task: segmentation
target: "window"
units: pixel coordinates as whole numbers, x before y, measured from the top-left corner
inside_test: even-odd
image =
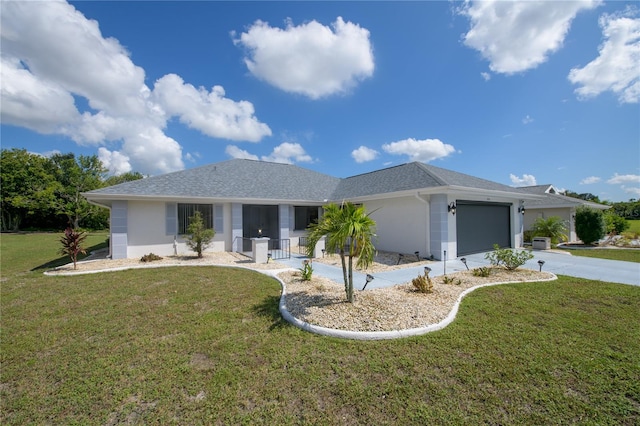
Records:
[[[318,221],[318,214],[319,206],[295,206],[295,219],[294,230],[306,230],[309,225]]]
[[[206,228],[213,228],[213,205],[209,204],[178,204],[178,234],[186,234],[189,224],[189,220],[198,210],[201,214]]]

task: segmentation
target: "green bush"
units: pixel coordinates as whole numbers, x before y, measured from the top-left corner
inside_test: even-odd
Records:
[[[418,292],[425,293],[431,293],[433,290],[433,284],[431,278],[425,272],[425,275],[420,275],[412,280],[412,283]]]
[[[150,253],[145,255],[140,259],[142,263],[143,262],[150,262],[160,260],[163,258],[153,253]]]
[[[605,223],[602,211],[588,207],[580,207],[576,210],[575,221],[575,228],[577,236],[583,243],[588,245],[598,241],[605,236]]]
[[[521,251],[504,248],[500,248],[497,244],[494,244],[494,251],[486,254],[485,259],[489,260],[493,266],[503,266],[509,270],[514,270],[521,266],[534,257],[534,255],[528,251]]]
[[[625,219],[619,216],[613,212],[608,212],[604,214],[605,225],[607,234],[621,235],[625,230],[629,229],[630,225]]]
[[[445,274],[442,278],[443,283],[449,285],[447,284],[452,284],[459,285],[463,282],[459,279],[453,278],[454,277],[449,277],[446,275]]]
[[[190,235],[189,236],[186,242],[187,246],[197,253],[198,259],[203,257],[202,253],[208,246],[215,235],[214,229],[206,228],[202,215],[199,211],[195,211],[194,216],[190,217],[190,222],[186,232]]]

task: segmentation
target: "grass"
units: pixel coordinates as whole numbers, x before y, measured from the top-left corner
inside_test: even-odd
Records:
[[[373,342],[346,341],[309,334],[284,322],[278,313],[279,283],[253,271],[213,267],[147,269],[68,277],[43,277],[43,266],[63,261],[57,255],[57,236],[53,234],[3,235],[0,241],[2,260],[1,310],[2,314],[0,424],[296,424],[639,424],[640,412],[640,287],[562,277],[556,282],[506,285],[478,290],[464,300],[455,322],[444,330],[416,338]],[[100,235],[91,237],[91,244],[100,244]]]
[[[616,260],[640,263],[640,249],[611,249],[606,248],[602,249],[565,249],[573,255],[578,256]]]
[[[629,223],[630,226],[627,232],[631,232],[636,234],[640,234],[640,220],[628,220],[627,218],[626,222]]]

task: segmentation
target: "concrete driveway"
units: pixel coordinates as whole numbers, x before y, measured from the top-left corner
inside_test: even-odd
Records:
[[[585,257],[550,251],[533,251],[534,258],[526,263],[523,267],[539,270],[538,260],[544,260],[543,270],[558,275],[562,275],[640,286],[640,263],[617,261]],[[382,288],[410,281],[417,276],[424,273],[424,266],[399,269],[393,271],[374,273],[374,280],[367,285],[366,289]],[[446,261],[433,262],[428,265],[432,269],[430,276],[436,276],[466,270],[465,265],[458,259]],[[343,282],[342,269],[317,262],[313,264],[314,274],[329,278],[339,283]],[[489,261],[485,259],[485,253],[480,253],[465,256],[469,269],[489,265]],[[360,291],[366,282],[366,275],[354,271],[354,287]],[[281,263],[286,263],[295,268],[300,268],[304,257],[292,255],[290,260]]]

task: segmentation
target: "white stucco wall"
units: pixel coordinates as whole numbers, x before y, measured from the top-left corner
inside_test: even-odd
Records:
[[[419,251],[422,258],[430,256],[428,234],[428,202],[419,200],[415,197],[403,197],[390,199],[370,201],[365,203],[366,210],[377,224],[377,237],[374,241],[374,245],[378,250],[410,254]]]
[[[577,236],[575,232],[575,223],[573,217],[575,214],[575,208],[565,207],[561,208],[554,208],[538,209],[530,208],[525,211],[525,219],[524,230],[530,230],[533,224],[538,217],[547,218],[554,216],[558,216],[564,221],[568,228],[568,233],[569,242],[577,241]]]
[[[166,235],[166,204],[162,202],[128,201],[128,241],[127,258],[134,258],[141,257],[146,254],[152,253],[162,256],[174,255],[174,235]],[[228,234],[230,208],[223,208],[224,219],[224,232],[216,234],[211,245],[207,248],[206,252],[224,251],[226,246],[231,244]],[[177,254],[195,254],[187,246],[183,237],[177,236]]]

